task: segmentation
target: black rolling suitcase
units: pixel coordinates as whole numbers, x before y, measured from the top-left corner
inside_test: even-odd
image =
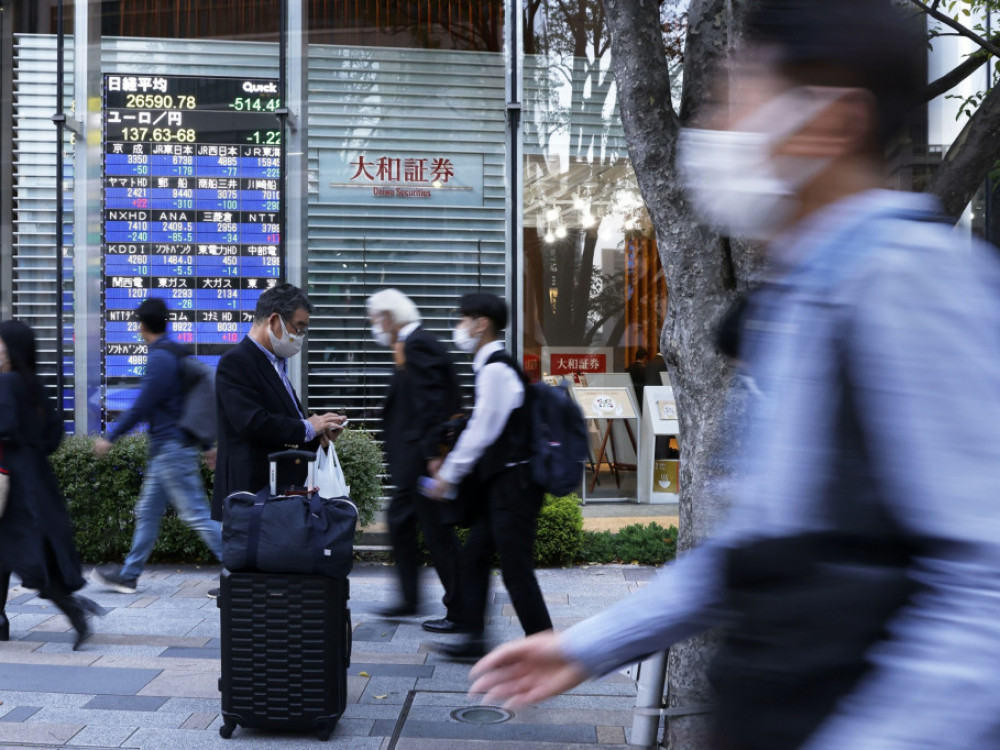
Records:
[[[221,610],[222,702],[221,736],[228,739],[236,726],[315,732],[320,739],[327,740],[346,707],[347,677],[352,643],[348,579],[305,575],[223,571],[218,603]]]
[[[322,740],[328,739],[347,704],[347,676],[352,644],[348,578],[319,575],[223,569],[218,605],[221,611],[221,692],[223,726],[219,727],[222,738],[230,738],[236,726],[313,732]],[[286,456],[272,454],[271,495],[276,496],[276,460]],[[310,462],[308,486],[312,486],[312,466]]]

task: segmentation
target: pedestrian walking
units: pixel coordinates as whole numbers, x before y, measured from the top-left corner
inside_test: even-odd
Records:
[[[890,0],[760,0],[748,19],[745,48],[722,77],[731,98],[724,111],[710,113],[701,130],[683,132],[679,154],[694,205],[725,233],[769,238],[770,279],[750,297],[738,353],[759,390],[750,403],[753,413],[736,503],[724,528],[622,603],[558,634],[546,633],[501,647],[475,666],[472,690],[512,706],[537,702],[714,626],[729,627],[709,674],[717,693],[713,735],[699,746],[737,750],[981,749],[1000,745],[1000,524],[996,521],[1000,374],[1000,265],[995,250],[954,235],[932,197],[884,190],[884,152],[922,85],[922,43]]]
[[[18,321],[0,322],[0,443],[4,467],[9,473],[9,496],[0,523],[0,639],[9,639],[9,621],[4,613],[11,571],[17,573],[24,587],[38,590],[41,597],[52,601],[68,618],[76,633],[73,649],[78,650],[91,632],[86,615],[103,613],[94,602],[76,592],[85,586],[69,513],[48,457],[58,448],[63,436],[63,423],[37,374],[35,334],[30,327]]]
[[[552,623],[534,572],[534,544],[538,518],[545,492],[532,479],[530,466],[532,425],[526,397],[528,393],[522,371],[504,348],[500,335],[506,325],[508,314],[505,302],[494,294],[476,293],[464,295],[460,305],[461,320],[454,331],[454,343],[462,351],[473,355],[472,367],[475,372],[475,405],[467,426],[433,478],[437,481],[429,493],[440,500],[453,495],[461,482],[471,475],[478,488],[471,495],[474,519],[459,557],[462,641],[437,645],[443,655],[455,658],[477,657],[485,653],[485,618],[494,553],[499,556],[502,577],[522,627],[528,635],[552,629]]]
[[[200,444],[177,424],[183,408],[184,390],[181,359],[189,354],[184,347],[169,337],[167,330],[169,311],[163,299],[150,296],[137,307],[135,314],[141,336],[149,348],[138,395],[132,406],[122,415],[106,438],[98,438],[94,445],[95,454],[103,458],[110,450],[114,442],[141,423],[149,425],[149,455],[140,496],[135,507],[135,526],[131,548],[122,565],[111,563],[95,567],[91,578],[112,591],[129,594],[137,592],[138,581],[155,545],[163,515],[169,505],[174,507],[180,520],[198,534],[218,561],[222,555],[221,525],[211,519],[199,463],[199,451],[209,451],[209,461],[214,460],[214,448]]]
[[[441,467],[444,426],[461,411],[460,385],[452,357],[434,335],[422,327],[420,313],[411,299],[398,290],[389,288],[378,292],[368,299],[366,305],[373,336],[380,345],[397,350],[392,377],[382,410],[383,438],[390,476],[394,489],[386,514],[400,586],[400,599],[379,612],[381,616],[389,618],[417,615],[419,610],[419,574],[421,563],[418,527],[444,590],[445,618],[424,621],[422,628],[432,632],[455,632],[460,618],[456,576],[460,546],[452,524],[446,522],[444,507],[419,492],[418,481]]]

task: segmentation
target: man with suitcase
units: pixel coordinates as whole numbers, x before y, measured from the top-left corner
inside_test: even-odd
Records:
[[[418,479],[428,476],[428,467],[437,468],[441,461],[442,426],[461,410],[460,386],[452,357],[435,336],[421,326],[420,314],[412,300],[396,288],[377,292],[369,298],[366,305],[373,336],[380,345],[396,348],[396,362],[383,408],[384,441],[391,481],[395,487],[387,512],[387,517],[400,584],[401,599],[379,612],[383,617],[392,618],[416,615],[419,608],[418,580],[421,558],[417,534],[418,523],[433,564],[444,588],[445,618],[425,621],[421,627],[432,632],[454,632],[459,618],[456,573],[459,544],[452,525],[446,523],[443,515],[446,508],[418,492]]]
[[[322,439],[335,437],[343,427],[346,417],[333,413],[307,416],[288,377],[286,361],[300,352],[309,324],[312,305],[302,290],[290,284],[280,284],[261,293],[256,306],[253,324],[247,336],[221,358],[217,369],[216,388],[219,439],[217,464],[212,502],[212,519],[223,521],[223,498],[236,491],[256,492],[268,485],[268,454],[284,450],[317,450]],[[282,477],[283,483],[301,485],[306,479],[306,465],[295,465]]]
[[[197,533],[218,560],[222,560],[221,525],[210,518],[198,460],[200,446],[197,441],[178,426],[184,396],[180,369],[181,356],[187,356],[178,343],[172,341],[167,334],[168,310],[163,299],[151,297],[143,301],[135,312],[140,334],[148,345],[147,359],[139,395],[132,407],[122,415],[107,439],[98,438],[94,445],[95,453],[102,458],[110,450],[113,442],[142,422],[148,422],[150,441],[149,459],[141,495],[135,507],[136,524],[131,549],[123,565],[109,564],[96,567],[92,575],[96,582],[116,592],[135,593],[138,579],[153,549],[163,515],[169,503],[174,506],[181,520]]]

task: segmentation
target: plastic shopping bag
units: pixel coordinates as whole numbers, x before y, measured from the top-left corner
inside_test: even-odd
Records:
[[[336,498],[349,497],[350,488],[346,483],[345,477],[340,462],[332,442],[328,447],[319,447],[315,468],[318,493],[320,497],[329,499]]]

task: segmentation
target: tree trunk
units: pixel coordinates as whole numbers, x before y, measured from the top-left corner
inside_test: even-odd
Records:
[[[661,344],[678,401],[681,437],[680,551],[685,551],[704,539],[727,510],[728,502],[716,489],[720,467],[714,454],[724,441],[721,416],[729,369],[714,349],[715,326],[735,297],[742,260],[734,260],[731,246],[699,223],[689,208],[673,169],[676,139],[681,120],[671,108],[670,81],[656,0],[604,0],[621,116],[637,181],[654,225],[669,292],[667,316]],[[728,20],[734,0],[693,0],[689,12],[689,33],[685,59],[682,117],[687,119],[696,106],[721,93],[712,88],[711,74],[719,58],[725,55],[731,43]],[[711,691],[704,674],[714,637],[710,634],[672,647],[668,667],[669,702],[671,707],[695,706],[711,702]],[[704,750],[707,720],[703,715],[671,720],[667,731],[671,750]]]
[[[942,201],[946,214],[956,220],[960,216],[1000,157],[1000,87],[994,87],[987,95],[947,152],[935,175],[930,190]]]

